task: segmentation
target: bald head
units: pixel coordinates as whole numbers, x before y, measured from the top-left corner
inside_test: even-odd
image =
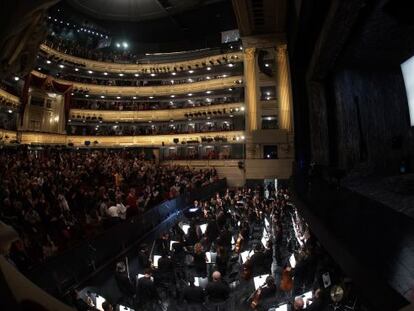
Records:
[[[213,281],[219,281],[221,278],[221,273],[218,271],[214,271],[212,275]]]
[[[294,306],[294,310],[302,310],[304,306],[304,302],[302,298],[301,297],[297,297],[296,299],[295,297]]]

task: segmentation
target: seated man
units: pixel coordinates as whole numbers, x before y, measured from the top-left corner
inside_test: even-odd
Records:
[[[183,292],[183,299],[189,304],[201,304],[204,302],[205,298],[205,294],[204,290],[200,287],[194,285],[194,280],[192,277],[189,282],[189,286],[184,287]]]
[[[144,310],[148,309],[149,310],[155,309],[155,306],[160,300],[158,293],[153,281],[151,269],[146,269],[143,276],[137,280],[137,296],[140,304]]]
[[[213,271],[212,277],[213,281],[208,283],[206,289],[207,295],[209,299],[210,302],[220,302],[224,301],[228,298],[230,293],[230,289],[228,285],[222,281],[221,277],[221,273],[219,271],[215,271],[214,273]]]
[[[257,244],[255,247],[254,252],[250,259],[250,263],[252,270],[252,274],[253,276],[257,276],[267,274],[271,271],[268,271],[266,264],[266,257],[264,253],[263,252],[261,244]]]
[[[305,306],[304,304],[304,300],[300,297],[299,297],[295,298],[295,299],[293,303],[293,309],[294,311],[299,310],[303,310]]]

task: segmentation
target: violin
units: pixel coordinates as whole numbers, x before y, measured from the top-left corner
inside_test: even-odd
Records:
[[[252,300],[250,304],[250,306],[252,309],[256,309],[260,302],[261,298],[262,289],[267,285],[265,284],[261,286],[253,293],[253,295]]]
[[[240,253],[242,245],[242,243],[244,239],[242,235],[240,234],[239,233],[236,243],[235,247],[235,251],[238,255]]]

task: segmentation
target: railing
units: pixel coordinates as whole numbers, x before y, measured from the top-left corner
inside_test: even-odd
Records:
[[[1,105],[5,105],[9,107],[16,108],[20,105],[20,100],[17,96],[13,95],[6,91],[2,89],[0,89],[0,103]]]
[[[204,66],[214,65],[218,65],[226,59],[232,62],[243,62],[243,52],[235,52],[227,53],[182,61],[144,64],[127,64],[107,62],[91,60],[70,55],[61,52],[42,44],[39,48],[50,56],[59,60],[78,65],[91,70],[106,72],[125,73],[146,73],[151,72],[154,70],[160,70],[166,72],[173,72],[175,67],[178,70],[193,68],[201,68]]]
[[[183,120],[189,118],[184,114],[200,113],[206,113],[214,111],[226,109],[229,114],[231,109],[244,109],[244,103],[235,103],[221,104],[210,106],[205,106],[185,108],[156,110],[126,111],[95,110],[89,109],[71,109],[69,114],[73,120],[78,116],[83,117],[89,117],[102,118],[102,121],[109,121],[130,122],[139,121],[137,122],[155,121]]]
[[[238,87],[243,87],[243,76],[233,76],[229,77],[185,84],[168,85],[160,86],[144,86],[140,87],[126,86],[108,86],[75,82],[51,77],[37,71],[32,71],[32,75],[41,78],[49,78],[60,84],[73,86],[73,90],[87,92],[90,94],[104,95],[109,96],[156,96],[177,95],[181,94],[201,92],[210,90],[214,90]]]
[[[227,144],[238,143],[243,143],[244,131],[207,132],[205,133],[178,134],[158,135],[136,136],[76,136],[61,134],[40,133],[36,132],[23,131],[19,133],[20,135],[20,143],[25,144],[35,144],[39,145],[46,144],[54,144],[63,145],[72,144],[77,147],[85,146],[85,142],[89,142],[92,147],[128,147],[143,146],[147,147],[167,145],[175,145],[180,144],[184,141],[188,144],[195,144],[202,143],[203,137],[209,137],[213,141],[215,137],[219,137],[225,140]],[[178,138],[177,144],[173,141]]]
[[[226,180],[222,179],[217,182],[195,190],[190,193],[182,195],[174,199],[162,203],[148,211],[142,216],[137,216],[127,220],[107,230],[97,237],[90,241],[85,241],[80,245],[61,254],[52,258],[43,264],[35,268],[28,272],[29,279],[49,293],[55,296],[61,296],[74,286],[80,283],[99,271],[109,264],[121,254],[144,239],[147,235],[159,225],[175,216],[189,206],[193,200],[200,199],[205,199],[226,188]]]

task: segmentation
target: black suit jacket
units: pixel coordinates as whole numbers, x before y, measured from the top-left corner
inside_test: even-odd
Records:
[[[209,282],[207,285],[206,290],[208,297],[211,302],[218,302],[226,300],[229,296],[230,292],[230,289],[228,285],[221,281],[217,281],[215,282]]]
[[[189,303],[203,303],[205,299],[205,294],[204,290],[200,287],[194,286],[189,285],[191,286],[186,286],[183,291],[183,298]]]

